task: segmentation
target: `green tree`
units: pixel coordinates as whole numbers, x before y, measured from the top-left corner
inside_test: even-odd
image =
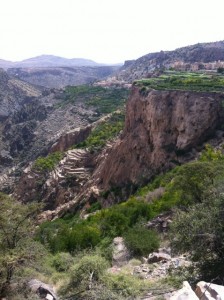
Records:
[[[224,272],[223,268],[224,262],[224,224],[223,220],[224,212],[224,198],[223,193],[216,189],[212,195],[201,203],[198,203],[192,206],[186,211],[178,211],[175,218],[172,223],[170,237],[172,248],[175,252],[189,252],[193,261],[197,261],[197,266],[202,276],[203,280],[210,280],[218,276],[223,276]]]
[[[40,246],[31,239],[34,232],[34,219],[38,211],[38,206],[34,204],[27,205],[23,205],[12,198],[3,194],[0,194],[0,297],[4,297],[9,287],[16,270],[19,268],[25,267],[29,262],[33,262],[41,252],[40,250]]]

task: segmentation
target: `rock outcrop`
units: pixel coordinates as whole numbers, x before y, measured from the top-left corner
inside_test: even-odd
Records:
[[[138,185],[149,179],[156,174],[168,169],[174,166],[184,160],[195,157],[195,149],[211,137],[215,135],[216,130],[221,127],[223,120],[222,95],[214,93],[178,91],[159,91],[151,90],[145,96],[138,87],[133,86],[132,92],[127,104],[125,127],[122,137],[116,143],[109,151],[104,160],[99,166],[94,175],[99,186],[104,190],[108,190],[115,186],[120,187]]]
[[[183,288],[179,290],[178,291],[173,293],[173,295],[169,298],[167,299],[172,300],[198,300],[198,298],[187,281],[184,281],[183,284]]]
[[[120,267],[126,264],[129,258],[130,258],[130,254],[128,250],[125,245],[124,240],[122,237],[115,237],[113,241],[113,246],[112,261],[112,265],[115,266]]]
[[[41,299],[52,300],[56,300],[58,299],[54,290],[53,287],[46,284],[36,279],[33,279],[28,282],[28,285],[32,292],[37,294],[40,298]]]
[[[202,281],[198,283],[197,282],[196,290],[195,292],[199,299],[204,300],[210,300],[215,299],[220,300],[224,300],[224,286],[219,285],[211,283],[207,283],[203,281]]]

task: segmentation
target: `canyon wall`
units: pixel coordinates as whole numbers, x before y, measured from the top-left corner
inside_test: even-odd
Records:
[[[221,129],[223,122],[223,110],[222,103],[224,96],[220,94],[200,92],[176,91],[158,91],[152,90],[144,95],[138,87],[133,86],[132,92],[127,104],[126,120],[125,127],[122,138],[119,139],[95,172],[95,176],[101,189],[106,190],[114,186],[122,186],[132,184],[137,185],[149,180],[152,176],[177,164],[192,151],[196,153],[197,147],[207,140],[215,135],[217,129]]]

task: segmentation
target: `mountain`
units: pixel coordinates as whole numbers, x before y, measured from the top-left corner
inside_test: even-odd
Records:
[[[12,66],[13,64],[13,62],[1,59],[0,60],[0,68],[6,69]]]
[[[109,76],[118,70],[119,66],[71,66],[69,67],[38,67],[8,68],[7,73],[12,77],[21,79],[32,84],[41,86],[49,88],[62,88],[69,85],[77,85],[88,84],[96,81],[97,80],[101,80]]]
[[[80,58],[76,58],[70,59],[52,55],[42,55],[35,57],[31,58],[18,62],[16,62],[12,65],[15,67],[24,68],[28,67],[32,68],[39,67],[39,68],[44,67],[62,67],[83,66],[97,66],[101,65],[91,60]]]
[[[152,53],[147,54],[141,57],[136,60],[132,60],[126,61],[124,65],[117,73],[113,78],[116,81],[124,81],[130,83],[137,79],[150,76],[151,73],[160,70],[166,69],[170,69],[186,71],[209,70],[216,71],[218,67],[224,67],[224,41],[218,41],[220,42],[204,43],[200,43],[190,46],[179,48],[175,50],[171,51],[163,51]]]
[[[88,66],[102,66],[102,64],[97,63],[92,60],[80,58],[74,58],[70,59],[52,55],[41,55],[39,56],[15,62],[0,59],[0,68],[8,69],[9,68],[35,68],[58,67]]]

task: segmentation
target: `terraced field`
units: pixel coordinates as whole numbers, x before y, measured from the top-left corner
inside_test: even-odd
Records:
[[[148,78],[140,80],[135,81],[134,84],[138,86],[142,87],[141,92],[146,92],[151,89],[160,90],[186,90],[202,92],[224,92],[224,76],[220,74],[199,73],[187,72],[182,72],[166,71],[161,75],[157,77]]]

